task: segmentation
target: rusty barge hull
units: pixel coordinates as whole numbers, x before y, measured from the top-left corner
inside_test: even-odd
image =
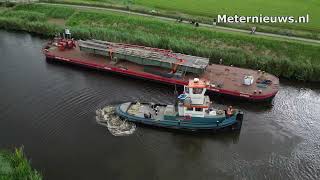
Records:
[[[258,83],[254,81],[252,85],[248,86],[243,84],[243,77],[247,75],[253,76],[255,80],[258,79],[261,72],[254,70],[247,69],[227,66],[214,64],[208,66],[205,72],[199,75],[188,73],[182,78],[166,77],[145,71],[145,67],[141,65],[130,62],[124,60],[115,65],[111,63],[111,60],[103,56],[96,55],[80,51],[79,47],[71,49],[60,50],[56,47],[52,46],[44,48],[44,54],[47,60],[59,61],[85,67],[109,72],[113,72],[124,75],[170,84],[183,86],[188,84],[189,79],[198,78],[204,79],[214,84],[208,88],[208,92],[231,96],[249,100],[258,101],[270,100],[277,94],[279,86],[279,78],[267,73],[264,75],[267,79],[272,81],[272,84],[262,88],[258,87]],[[169,71],[162,68],[153,67],[154,70],[165,73],[169,73]]]

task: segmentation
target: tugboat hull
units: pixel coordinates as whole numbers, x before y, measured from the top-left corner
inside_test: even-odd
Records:
[[[227,118],[217,118],[213,120],[207,121],[200,120],[204,118],[193,117],[190,119],[183,117],[178,117],[174,119],[168,119],[162,118],[164,119],[150,118],[146,118],[141,115],[134,114],[130,114],[128,111],[130,107],[135,102],[129,102],[118,105],[116,108],[116,114],[121,117],[131,122],[157,127],[173,129],[187,131],[196,131],[215,132],[219,130],[223,130],[228,129],[228,130],[237,131],[241,130],[242,122],[243,118],[243,114],[240,110],[233,115]],[[151,105],[145,102],[144,106],[149,106]],[[167,106],[165,105],[158,105],[161,106]]]

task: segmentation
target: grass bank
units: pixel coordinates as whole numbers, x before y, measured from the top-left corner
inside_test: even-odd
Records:
[[[236,1],[218,1],[200,0],[196,1],[192,0],[179,0],[175,1],[165,0],[39,0],[42,2],[79,5],[110,8],[134,11],[146,14],[151,14],[173,18],[182,18],[189,21],[193,20],[208,24],[212,24],[214,18],[216,18],[218,14],[222,14],[235,15],[233,14],[251,16],[260,14],[271,16],[294,16],[296,17],[308,14],[310,15],[311,19],[310,23],[294,24],[284,23],[286,24],[217,24],[220,26],[249,30],[251,30],[251,27],[256,26],[258,31],[290,36],[302,37],[312,39],[320,39],[320,24],[317,20],[320,16],[318,9],[320,8],[320,3],[314,1],[306,2],[302,2],[298,0],[285,0],[280,2],[272,1],[257,0],[253,3],[252,0]],[[152,13],[151,10],[157,10]]]
[[[282,41],[270,38],[266,38],[241,34],[242,33],[229,33],[216,31],[205,28],[198,28],[183,24],[158,20],[153,18],[137,16],[130,16],[119,13],[106,12],[95,10],[76,10],[68,7],[64,7],[63,12],[68,12],[61,16],[54,12],[59,10],[56,6],[35,4],[31,5],[23,5],[3,11],[0,15],[0,28],[7,29],[22,30],[47,35],[53,35],[64,27],[51,24],[46,19],[59,17],[65,20],[66,25],[70,28],[73,33],[74,37],[83,39],[92,38],[117,42],[129,43],[161,48],[168,49],[178,52],[199,56],[208,57],[212,63],[218,63],[221,58],[224,64],[263,70],[284,78],[306,81],[320,81],[320,60],[319,58],[320,46],[295,42]],[[38,16],[39,18],[32,17],[28,21],[19,15],[26,12],[31,12],[32,16]],[[10,16],[5,15],[12,12]]]
[[[32,169],[29,162],[26,158],[21,147],[20,149],[17,149],[13,152],[4,151],[0,151],[0,179],[3,180],[41,180],[42,176],[37,171]]]
[[[147,7],[145,6],[135,4],[133,0],[108,0],[102,1],[80,0],[39,0],[39,2],[50,3],[60,4],[81,5],[85,6],[98,7],[115,9],[124,10],[141,13],[146,14],[172,18],[182,18],[185,20],[196,20],[196,21],[208,24],[212,24],[212,18],[203,16],[186,14],[181,12],[166,10],[162,9],[160,10],[154,11],[153,12],[154,8]]]

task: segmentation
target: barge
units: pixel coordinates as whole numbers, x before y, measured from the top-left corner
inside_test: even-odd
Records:
[[[274,75],[258,70],[254,70],[217,64],[210,64],[208,58],[187,55],[173,52],[169,50],[147,47],[143,46],[95,40],[86,40],[86,41],[61,38],[56,37],[55,39],[47,44],[43,50],[45,56],[47,60],[60,61],[105,71],[115,72],[120,74],[181,86],[187,85],[190,79],[198,78],[204,80],[208,83],[207,91],[219,94],[228,95],[234,97],[240,97],[249,100],[260,101],[272,99],[277,93],[279,88],[279,79]]]

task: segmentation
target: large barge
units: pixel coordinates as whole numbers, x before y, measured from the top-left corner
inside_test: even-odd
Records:
[[[208,85],[207,91],[211,92],[258,101],[272,99],[278,91],[279,85],[279,79],[275,76],[260,70],[254,70],[229,66],[214,64],[210,64],[208,58],[187,55],[173,52],[170,50],[160,49],[135,45],[96,40],[76,41],[72,39],[56,38],[47,44],[43,51],[47,60],[60,61],[85,66],[85,67],[114,72],[125,75],[152,80],[154,81],[184,86],[188,84],[190,79],[198,78],[205,81]]]

